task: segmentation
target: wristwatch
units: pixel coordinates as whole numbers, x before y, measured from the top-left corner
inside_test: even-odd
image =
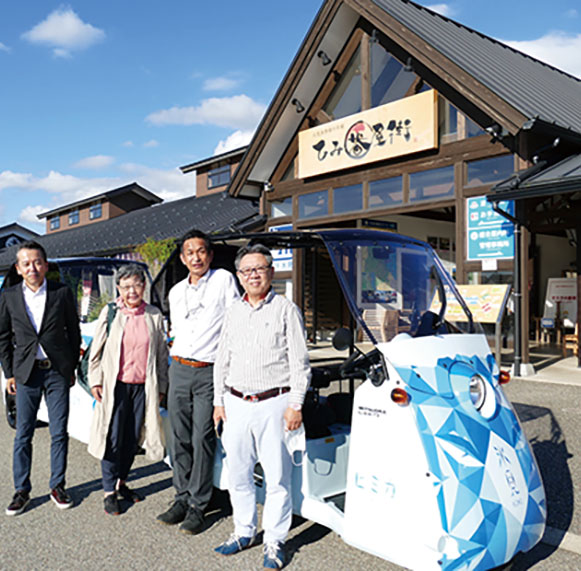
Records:
[[[289,407],[296,411],[300,412],[302,409],[302,405],[297,403],[293,403],[289,404]]]

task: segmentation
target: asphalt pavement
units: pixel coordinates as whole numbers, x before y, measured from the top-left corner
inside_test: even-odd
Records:
[[[105,515],[103,507],[99,462],[87,453],[86,446],[71,439],[67,485],[76,504],[71,510],[59,511],[48,497],[49,438],[48,427],[37,428],[34,443],[32,503],[24,514],[14,517],[0,516],[0,569],[9,570],[128,569],[262,569],[262,548],[256,547],[230,558],[215,555],[212,550],[232,532],[232,520],[227,495],[216,493],[207,520],[207,529],[198,536],[186,536],[175,527],[165,526],[155,521],[156,515],[165,510],[172,499],[171,473],[164,463],[151,464],[142,456],[138,457],[130,477],[130,485],[146,495],[145,501],[131,506],[124,504],[124,512],[118,517]],[[518,555],[512,566],[513,571],[528,569],[543,570],[581,570],[581,413],[580,406],[581,386],[516,379],[506,386],[506,393],[514,404],[538,460],[547,493],[548,511],[548,530],[543,542],[527,554]],[[335,570],[397,570],[401,568],[345,544],[337,534],[319,525],[296,518],[288,542],[290,557],[289,570],[308,570],[331,567]],[[0,417],[0,508],[4,509],[12,497],[11,455],[13,432]]]

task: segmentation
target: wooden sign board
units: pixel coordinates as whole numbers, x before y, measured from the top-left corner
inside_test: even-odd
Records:
[[[431,149],[437,148],[438,142],[437,91],[431,90],[405,98],[306,130],[299,133],[298,172],[300,179]]]
[[[482,323],[495,323],[497,322],[504,307],[510,286],[506,284],[502,284],[494,285],[491,284],[487,285],[457,285],[457,288],[465,301],[472,314],[474,321]],[[454,296],[448,294],[447,298],[446,319],[450,321],[466,321],[466,315]]]

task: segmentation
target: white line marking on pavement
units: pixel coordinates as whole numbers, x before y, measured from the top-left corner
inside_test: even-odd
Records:
[[[573,552],[581,555],[581,536],[551,527],[547,527],[541,542],[546,544]]]

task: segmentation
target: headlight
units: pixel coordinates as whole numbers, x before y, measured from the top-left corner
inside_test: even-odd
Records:
[[[470,382],[470,397],[473,404],[477,410],[481,409],[486,397],[486,385],[483,378],[480,375],[476,374],[471,377]]]

